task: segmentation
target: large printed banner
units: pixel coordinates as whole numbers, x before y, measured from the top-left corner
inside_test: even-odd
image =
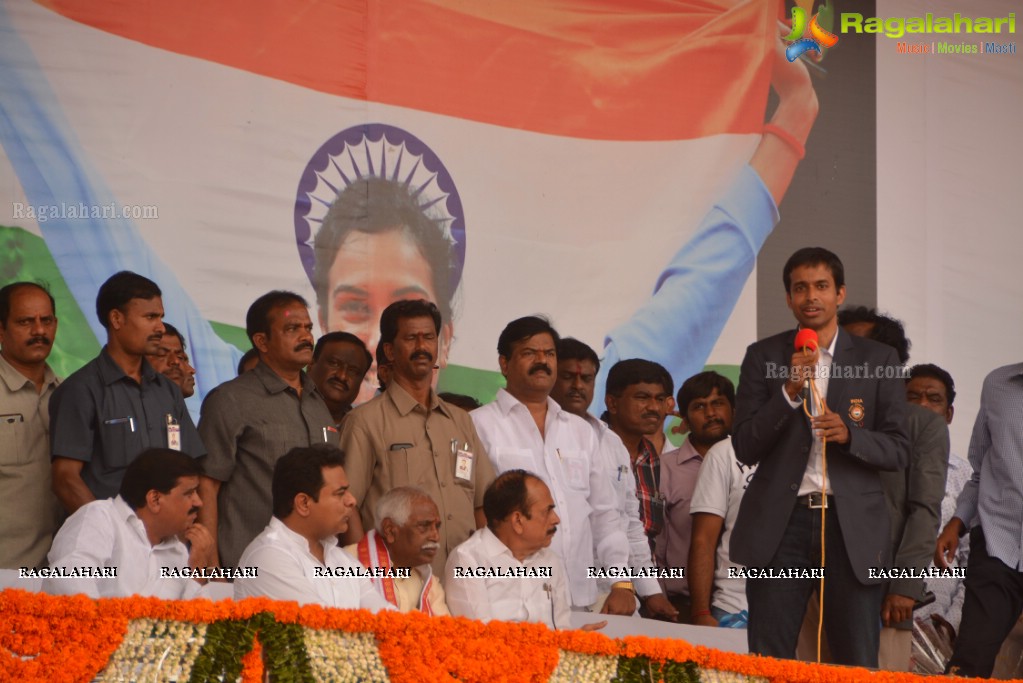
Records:
[[[583,339],[612,359],[640,356],[661,361],[680,383],[712,358],[734,364],[755,332],[753,292],[742,293],[760,246],[776,222],[768,201],[740,208],[754,217],[746,235],[701,222],[712,206],[752,179],[744,168],[763,130],[780,6],[770,2],[634,0],[494,3],[313,1],[136,3],[57,0],[0,4],[0,188],[6,237],[20,245],[5,279],[38,275],[51,257],[73,300],[60,300],[57,368],[66,373],[92,357],[106,336],[93,312],[97,288],[111,273],[127,268],[150,276],[163,288],[166,318],[186,334],[201,396],[230,377],[248,342],[241,330],[248,305],[268,289],[294,289],[310,299],[320,330],[349,329],[376,347],[380,311],[395,298],[424,296],[438,302],[447,317],[440,385],[488,399],[498,387],[496,337],[511,318],[546,313],[562,333]]]
[[[1023,151],[1016,115],[1023,106],[1013,0],[797,1],[808,13],[828,16],[839,43],[810,66],[822,111],[778,224],[746,164],[759,142],[767,112],[777,23],[791,7],[760,0],[532,0],[491,4],[445,0],[352,0],[180,3],[72,0],[0,1],[0,281],[45,279],[57,294],[60,328],[52,364],[65,376],[95,355],[105,335],[93,311],[96,291],[105,277],[125,267],[149,275],[163,287],[167,319],[185,332],[199,375],[192,411],[208,390],[231,377],[245,348],[244,313],[256,296],[279,287],[307,296],[320,330],[351,329],[375,348],[380,311],[397,297],[426,296],[447,315],[440,386],[488,400],[500,385],[495,346],[501,327],[521,314],[546,313],[562,333],[583,339],[610,361],[639,355],[666,364],[677,384],[707,364],[737,365],[748,342],[792,325],[779,285],[781,264],[794,247],[813,242],[836,250],[848,263],[849,303],[875,304],[907,322],[914,362],[933,362],[951,369],[960,389],[952,445],[964,456],[982,378],[991,367],[1018,359],[1018,344],[994,343],[1023,337],[1018,259],[1023,247],[1016,225],[1023,209],[1016,168]],[[741,228],[732,231],[711,219],[724,214]],[[761,292],[749,276],[760,255]]]

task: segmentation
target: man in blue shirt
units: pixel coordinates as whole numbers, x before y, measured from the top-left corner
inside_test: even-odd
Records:
[[[999,648],[1023,612],[1023,507],[1023,461],[1020,456],[1023,451],[1023,362],[992,370],[983,383],[980,405],[969,448],[968,458],[974,472],[958,498],[955,515],[945,527],[938,539],[934,559],[936,566],[946,567],[955,556],[960,536],[970,530],[970,553],[965,582],[966,592],[959,633],[947,673],[963,676],[990,677]]]

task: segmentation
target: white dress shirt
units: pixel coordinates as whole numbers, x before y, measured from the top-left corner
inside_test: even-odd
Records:
[[[827,495],[833,494],[830,482],[830,476],[824,477],[822,450],[822,442],[816,430],[811,429],[812,435],[812,450],[797,495],[801,496],[824,490]],[[827,404],[827,393],[838,335],[837,330],[828,349],[820,348],[813,381],[822,401]],[[806,406],[814,417],[819,416],[820,412],[816,401],[813,397],[812,392],[807,391]],[[789,404],[802,410],[802,400],[796,401],[790,399],[783,385],[781,390]],[[804,414],[801,419],[809,419]]]
[[[46,577],[42,583],[43,592],[65,595],[83,593],[93,598],[139,595],[170,599],[190,599],[200,592],[200,584],[188,577],[161,577],[161,568],[165,567],[180,570],[188,567],[188,549],[177,537],[164,540],[154,546],[149,540],[143,522],[121,497],[88,502],[69,517],[57,533],[48,556],[49,568],[69,572],[76,568],[116,568],[116,577]]]
[[[636,480],[632,469],[630,455],[620,437],[601,420],[587,414],[585,418],[598,435],[600,463],[617,497],[623,528],[629,543],[629,566],[635,568],[651,568],[655,567],[649,541],[640,516],[640,504],[636,494]],[[645,597],[663,592],[657,579],[652,576],[633,578],[638,596]],[[609,591],[616,579],[597,579],[601,591]],[[665,443],[670,445],[666,438]]]
[[[322,575],[328,567],[332,572],[339,568],[365,571],[360,564],[343,551],[334,535],[320,541],[324,549],[325,565],[311,554],[306,538],[290,529],[278,518],[272,517],[267,527],[244,549],[238,566],[256,568],[257,576],[237,579],[234,584],[234,599],[250,597],[266,597],[273,600],[297,602],[301,604],[318,604],[329,607],[356,609],[368,609],[374,612],[384,609],[394,609],[377,590],[367,576],[316,576],[318,567]]]
[[[629,544],[621,520],[619,501],[600,462],[597,437],[593,429],[585,420],[564,410],[549,397],[543,438],[527,407],[504,389],[500,389],[494,401],[470,413],[477,431],[498,474],[514,469],[523,469],[538,476],[549,488],[562,521],[550,547],[566,565],[572,606],[581,609],[587,609],[597,598],[597,579],[588,577],[589,567],[621,567],[629,564]]]
[[[520,562],[496,535],[485,527],[476,531],[469,539],[455,548],[448,558],[445,573],[445,586],[448,607],[452,615],[463,616],[483,621],[496,620],[516,622],[540,622],[552,628],[572,629],[565,569],[559,558],[548,548],[544,548]],[[522,567],[549,570],[550,577],[507,576],[503,577],[455,576],[457,569],[498,568],[518,571]]]

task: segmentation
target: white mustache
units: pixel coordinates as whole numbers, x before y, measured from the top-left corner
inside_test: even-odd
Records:
[[[420,550],[422,551],[435,550],[439,549],[439,543],[435,542],[429,542],[422,545]]]

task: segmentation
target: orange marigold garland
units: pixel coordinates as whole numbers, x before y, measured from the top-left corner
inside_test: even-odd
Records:
[[[123,638],[127,628],[128,619],[121,615],[103,615],[94,601],[82,596],[59,598],[9,589],[0,593],[0,670],[7,681],[42,681],[75,683],[92,680],[104,666]]]
[[[596,656],[645,658],[658,664],[693,662],[701,668],[761,677],[780,683],[918,683],[928,679],[912,674],[830,666],[728,653],[675,640],[632,637],[614,641],[600,634],[571,631],[552,632],[542,625],[493,622],[486,624],[462,618],[431,617],[418,613],[373,615],[364,610],[339,610],[259,599],[179,602],[145,598],[91,600],[83,596],[59,597],[8,589],[0,594],[0,680],[63,682],[89,681],[101,671],[125,636],[129,619],[148,619],[209,624],[236,621],[274,631],[272,651],[303,655],[308,650],[309,634],[304,635],[305,648],[287,629],[278,634],[277,624],[301,625],[307,629],[373,635],[389,679],[398,683],[428,681],[547,681],[559,662],[559,650]],[[262,658],[256,648],[245,658],[247,680],[260,680],[256,662]],[[572,666],[581,673],[593,669],[578,661]],[[329,648],[329,634],[319,635],[321,645]],[[678,667],[662,667],[664,673]]]
[[[483,623],[463,618],[445,617],[428,617],[420,613],[383,613],[377,616],[378,624],[376,631],[379,653],[394,683],[417,683],[430,680],[444,681],[489,682],[547,681],[558,660],[558,653],[552,632],[539,624],[511,624],[500,622]]]

